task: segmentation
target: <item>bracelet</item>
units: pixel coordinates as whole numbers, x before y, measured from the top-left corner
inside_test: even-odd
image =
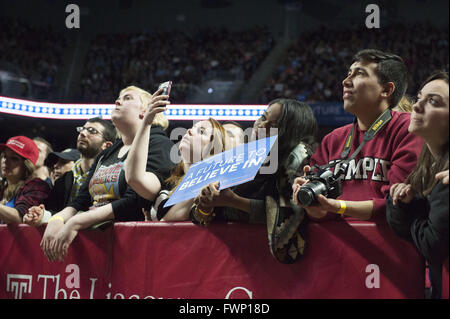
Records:
[[[339,214],[343,215],[345,213],[346,209],[346,202],[342,200],[338,200],[340,204],[340,208],[337,212],[337,214]]]
[[[54,220],[59,220],[63,222],[63,223],[65,222],[63,217],[56,215],[53,216],[49,219],[47,223],[49,223]]]
[[[194,203],[191,208],[190,213],[191,220],[196,224],[200,224],[201,226],[208,227],[211,222],[215,216],[214,211],[208,213],[200,209],[197,204]]]
[[[208,213],[204,211],[197,206],[197,208],[198,212],[199,212],[204,215],[207,216],[211,215],[212,212]]]

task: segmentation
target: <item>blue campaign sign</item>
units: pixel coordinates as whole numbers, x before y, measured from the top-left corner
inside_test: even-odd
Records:
[[[219,188],[220,190],[247,182],[253,179],[263,163],[277,138],[277,135],[261,139],[245,144],[240,145],[235,148],[213,156],[201,162],[195,163],[191,166],[181,182],[164,206],[167,207],[195,197],[199,194],[202,188],[213,182],[219,182]],[[277,154],[274,154],[275,161],[278,161]]]

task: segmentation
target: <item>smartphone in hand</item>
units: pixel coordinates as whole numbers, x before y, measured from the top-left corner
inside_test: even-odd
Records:
[[[162,88],[163,88],[161,95],[170,95],[170,93],[172,85],[172,81],[167,81],[162,83],[161,83],[158,88],[158,90]]]

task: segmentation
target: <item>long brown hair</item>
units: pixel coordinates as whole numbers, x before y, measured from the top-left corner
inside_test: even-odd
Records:
[[[447,141],[442,145],[437,158],[434,158],[426,144],[424,144],[416,167],[406,179],[406,183],[411,185],[413,191],[417,194],[421,194],[425,196],[429,195],[434,187],[438,182],[435,178],[436,173],[445,170],[449,168],[449,141],[447,137]],[[449,80],[448,73],[441,71],[436,71],[425,80],[420,89],[421,89],[428,83],[435,80],[442,80],[449,84]]]
[[[211,146],[212,146],[208,155],[212,155],[219,150],[221,153],[229,148],[230,144],[225,130],[221,124],[215,120],[211,118],[207,119],[211,124],[213,128],[213,133],[210,138]],[[174,169],[170,177],[166,179],[166,184],[173,185],[172,192],[173,192],[185,176],[184,165],[183,161],[180,162]]]
[[[28,159],[24,159],[23,164],[25,168],[25,173],[24,178],[19,181],[18,183],[14,184],[9,184],[5,178],[1,178],[0,189],[0,203],[5,204],[11,200],[15,196],[17,192],[20,188],[27,180],[31,178],[35,169],[35,165]]]
[[[399,102],[393,109],[394,111],[411,113],[412,111],[412,107],[413,103],[412,98],[406,95],[404,95]]]

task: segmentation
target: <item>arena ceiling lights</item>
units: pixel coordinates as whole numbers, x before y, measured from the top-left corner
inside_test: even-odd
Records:
[[[0,112],[14,115],[59,120],[85,120],[94,117],[101,117],[105,119],[110,119],[114,104],[76,104],[54,103],[31,101],[5,97],[0,96]],[[228,105],[208,104],[171,104],[165,113],[166,117],[170,120],[199,120],[206,119],[210,117],[222,121],[226,120],[239,121],[254,121],[260,117],[266,108],[266,105],[248,105],[232,104]]]

